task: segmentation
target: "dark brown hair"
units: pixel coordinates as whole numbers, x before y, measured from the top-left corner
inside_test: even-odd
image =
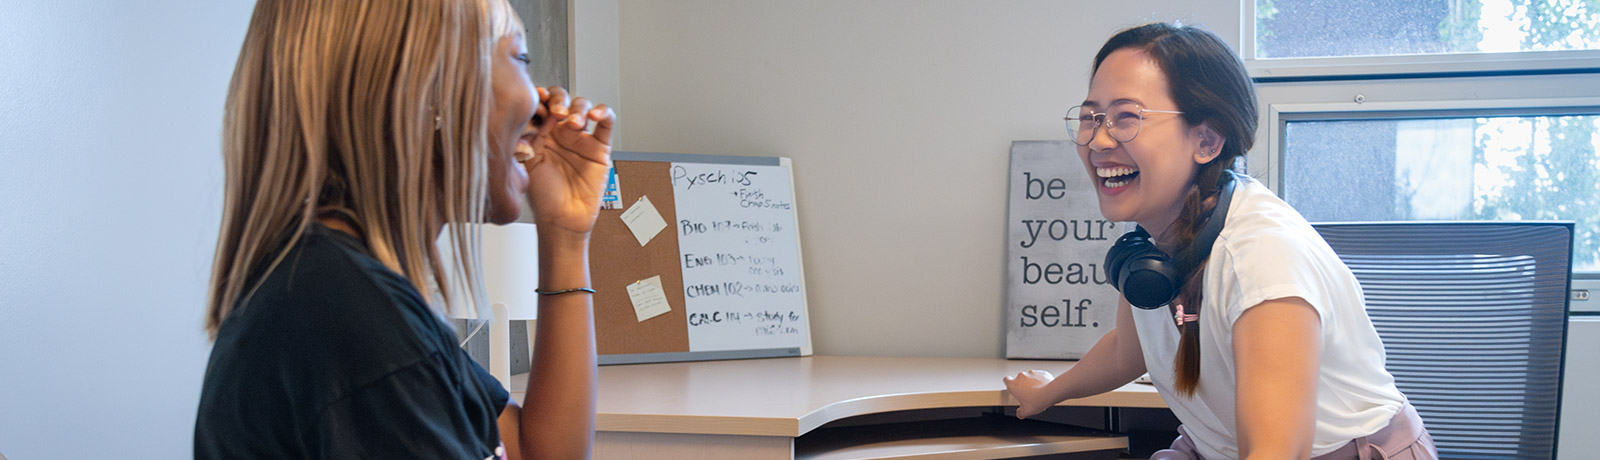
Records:
[[[1200,227],[1215,204],[1220,179],[1253,144],[1258,117],[1255,90],[1239,56],[1216,35],[1196,27],[1164,23],[1153,23],[1124,30],[1111,37],[1096,55],[1093,68],[1096,73],[1104,60],[1114,51],[1127,48],[1144,50],[1168,78],[1170,96],[1176,103],[1186,124],[1193,126],[1204,124],[1219,134],[1225,141],[1217,157],[1197,170],[1194,183],[1200,185],[1188,191],[1181,214],[1169,231],[1172,247],[1185,248],[1192,244]],[[1193,394],[1199,382],[1200,362],[1197,324],[1187,321],[1182,327],[1180,343],[1174,365],[1177,390],[1187,395]],[[1205,261],[1182,274],[1185,282],[1173,304],[1185,306],[1186,313],[1198,313],[1203,298],[1202,277]]]

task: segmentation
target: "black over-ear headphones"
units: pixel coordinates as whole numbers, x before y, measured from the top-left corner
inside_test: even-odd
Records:
[[[1121,237],[1108,252],[1103,266],[1113,287],[1119,290],[1131,305],[1143,309],[1155,309],[1166,305],[1175,299],[1184,283],[1183,274],[1208,257],[1212,247],[1223,228],[1237,180],[1234,171],[1225,170],[1219,182],[1220,191],[1218,201],[1191,245],[1180,252],[1176,260],[1157,248],[1148,232],[1141,227]]]

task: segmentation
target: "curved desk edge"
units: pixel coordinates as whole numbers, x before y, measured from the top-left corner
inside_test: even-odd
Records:
[[[828,423],[857,416],[910,410],[1010,406],[1017,405],[1004,390],[1000,377],[1029,369],[1070,367],[1073,363],[975,358],[933,358],[816,356],[812,357],[611,366],[601,368],[600,401],[595,425],[596,431],[717,435],[798,437]],[[1167,406],[1152,385],[1129,384],[1107,393],[1063,402],[1057,406],[1163,408]]]
[[[974,391],[892,394],[857,398],[833,403],[798,418],[776,417],[690,416],[686,415],[597,413],[596,431],[772,436],[797,437],[831,422],[855,416],[911,410],[967,407],[1012,406],[1017,405],[1004,391],[983,390]],[[1090,406],[1152,408],[1167,407],[1155,391],[1129,391],[1125,388],[1111,392],[1084,398],[1065,401],[1056,406]]]
[[[971,391],[895,394],[858,398],[831,404],[804,416],[798,422],[798,432],[784,435],[799,436],[828,423],[850,417],[880,413],[911,410],[968,407],[1005,406],[1016,406],[1016,402],[1004,390],[980,390]],[[1148,392],[1129,391],[1126,387],[1109,393],[1060,402],[1056,406],[1090,406],[1160,408],[1167,407],[1159,394],[1152,389]]]
[[[798,436],[801,432],[798,427],[799,420],[791,418],[760,417],[699,416],[656,414],[631,414],[597,413],[595,431],[733,435],[770,436]]]

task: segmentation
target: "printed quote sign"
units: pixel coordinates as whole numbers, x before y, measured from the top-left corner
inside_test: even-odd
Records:
[[[1119,296],[1107,278],[1102,266],[1105,254],[1118,237],[1132,228],[1133,224],[1107,221],[1099,210],[1095,189],[1070,141],[1014,141],[1011,147],[1008,195],[1005,310],[1007,337],[1006,354],[1007,358],[1047,359],[1080,359],[1115,323],[1115,310]]]

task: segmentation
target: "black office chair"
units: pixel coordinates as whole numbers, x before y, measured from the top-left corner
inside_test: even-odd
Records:
[[[1571,279],[1570,261],[1573,250],[1573,225],[1568,222],[1380,222],[1376,224],[1313,224],[1361,283],[1367,309],[1390,356],[1386,366],[1437,442],[1440,458],[1554,458],[1556,429],[1562,391],[1562,353],[1566,340],[1566,292]]]
[[[1319,223],[1314,226],[1357,277],[1364,292],[1368,312],[1387,350],[1387,369],[1395,376],[1398,387],[1414,404],[1436,442],[1441,459],[1552,459],[1555,451],[1569,287],[1573,224],[1544,222],[1393,222],[1389,223]]]

